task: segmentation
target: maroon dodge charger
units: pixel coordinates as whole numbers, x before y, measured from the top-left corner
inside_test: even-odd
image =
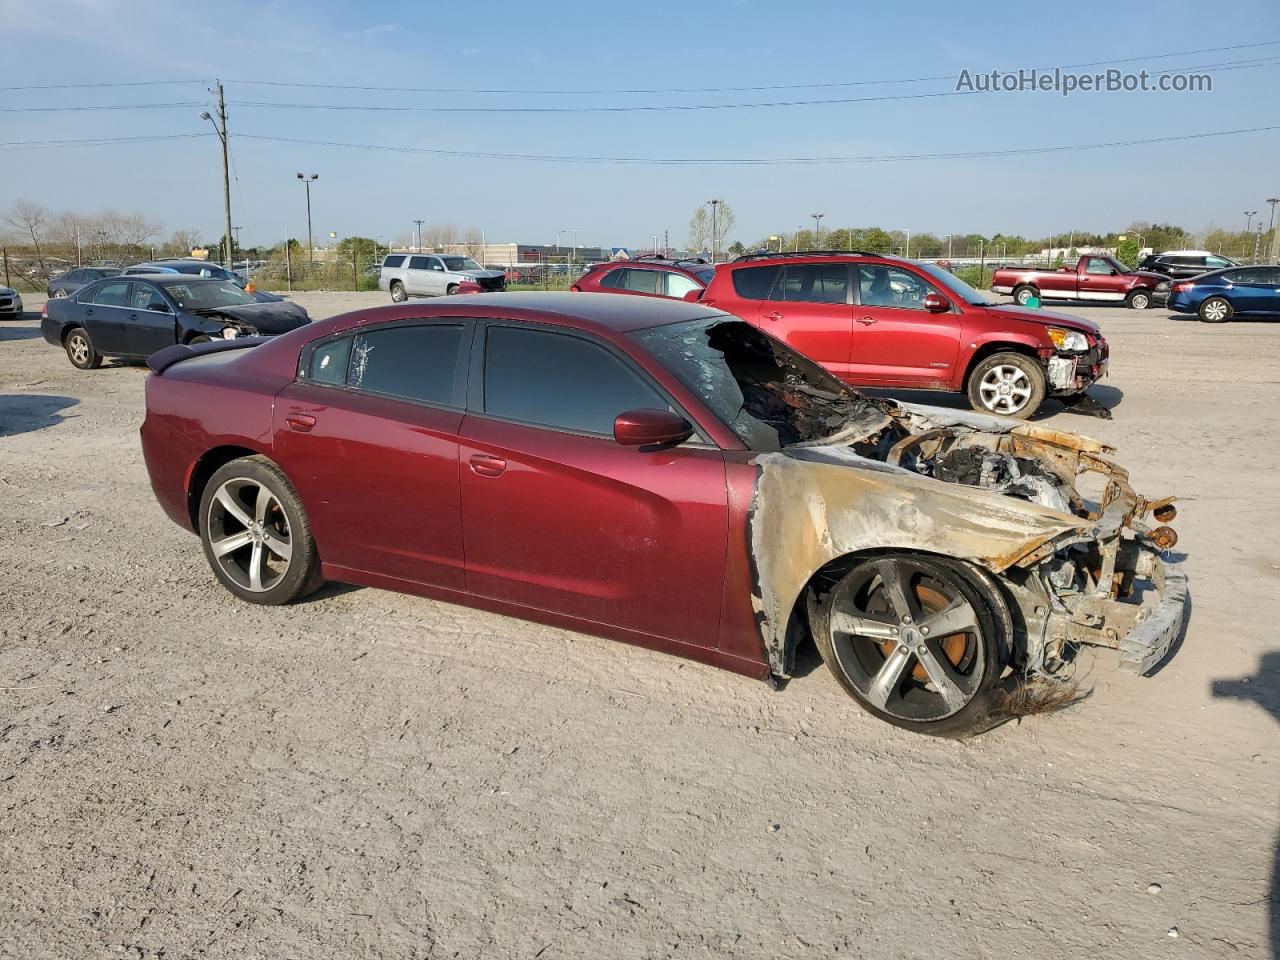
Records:
[[[589,294],[532,293],[455,297],[356,312],[300,328],[268,341],[243,339],[167,348],[150,357],[142,441],[154,492],[170,518],[200,536],[212,572],[232,594],[256,604],[287,604],[331,580],[415,593],[661,649],[776,683],[791,674],[797,646],[811,637],[839,684],[867,710],[890,723],[932,734],[960,737],[992,726],[1029,679],[1051,689],[1082,642],[1116,649],[1120,665],[1144,674],[1164,657],[1184,624],[1186,580],[1165,551],[1174,543],[1172,500],[1140,497],[1098,441],[1012,420],[863,397],[797,352],[749,324],[697,303]],[[1076,479],[1100,473],[1106,493],[1095,503],[1078,493]]]

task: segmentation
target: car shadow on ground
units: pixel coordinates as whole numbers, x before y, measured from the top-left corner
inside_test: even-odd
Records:
[[[1057,399],[1047,398],[1038,412],[1029,419],[1034,422],[1061,413],[1076,414],[1083,417],[1111,418],[1110,411],[1121,403],[1124,395],[1122,390],[1111,385],[1094,384],[1086,392],[1085,398],[1076,404],[1068,405]],[[873,396],[917,404],[962,410],[972,410],[964,394],[918,390],[858,388],[860,392]]]
[[[37,339],[41,337],[41,330],[37,327],[15,326],[10,326],[0,325],[0,342],[7,341],[13,341],[31,339]]]
[[[41,430],[56,425],[66,418],[59,412],[80,403],[78,399],[64,396],[33,394],[0,394],[0,438]]]
[[[1251,676],[1234,679],[1220,679],[1212,681],[1210,686],[1213,697],[1250,701],[1267,712],[1276,722],[1280,724],[1280,651],[1270,651],[1261,657],[1257,671]],[[1268,928],[1271,949],[1270,956],[1275,960],[1280,960],[1280,837],[1277,837],[1273,852],[1273,860],[1269,894],[1266,900],[1269,909]]]

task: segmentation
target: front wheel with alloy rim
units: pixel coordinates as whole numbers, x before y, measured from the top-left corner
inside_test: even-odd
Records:
[[[1136,310],[1145,310],[1151,305],[1151,297],[1149,292],[1145,290],[1133,290],[1127,295],[1126,302],[1129,307]]]
[[[398,281],[393,281],[390,285],[390,292],[393,302],[400,303],[405,302],[408,298],[403,284]]]
[[[1233,308],[1229,301],[1222,297],[1208,297],[1201,305],[1199,309],[1199,318],[1205,322],[1216,323],[1228,321],[1233,314]]]
[[[893,725],[936,736],[964,737],[985,731],[1005,718],[999,706],[1004,666],[1000,653],[1008,641],[1010,622],[1003,599],[963,562],[905,553],[867,559],[853,566],[826,595],[810,602],[810,624],[820,654],[842,687],[867,711]]]
[[[82,328],[77,327],[68,334],[65,340],[65,348],[70,362],[77,368],[82,370],[95,369],[101,366],[102,359],[94,347],[88,333]]]
[[[58,289],[53,292],[52,297],[55,299],[59,299],[67,297],[67,291],[63,289]]]
[[[1014,352],[1001,352],[985,358],[970,373],[967,385],[968,398],[974,410],[1017,419],[1025,419],[1037,412],[1045,397],[1047,384],[1043,369],[1035,359]]]
[[[200,534],[206,558],[217,579],[234,595],[255,604],[274,605],[289,603],[314,590],[320,583],[318,556],[307,518],[295,490],[281,470],[266,457],[256,456],[234,460],[215,471],[203,490],[200,507]]]

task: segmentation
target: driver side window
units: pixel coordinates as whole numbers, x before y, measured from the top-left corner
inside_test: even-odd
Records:
[[[1114,269],[1109,261],[1101,258],[1090,258],[1086,267],[1086,273],[1092,275],[1110,275]]]
[[[924,310],[924,299],[930,292],[935,292],[931,286],[911,271],[897,267],[870,264],[859,266],[859,289],[861,306],[893,307],[905,309]]]

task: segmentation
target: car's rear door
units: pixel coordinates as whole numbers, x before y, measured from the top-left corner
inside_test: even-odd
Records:
[[[463,320],[435,319],[370,326],[317,341],[303,351],[297,380],[278,394],[274,417],[274,452],[279,463],[296,487],[307,511],[323,563],[407,581],[460,589],[464,581],[458,470],[458,428],[462,420],[471,322]]]
[[[948,312],[932,313],[925,309],[924,300],[928,294],[935,293],[952,303],[951,297],[918,273],[906,266],[869,263],[857,265],[857,304],[854,309],[854,328],[849,377],[855,383],[873,385],[907,385],[938,389],[948,386],[955,378],[954,365],[958,358],[962,316],[954,305]]]
[[[839,377],[846,378],[850,375],[850,355],[853,330],[852,263],[837,260],[832,262],[787,264],[781,268],[766,298],[760,302],[754,317],[747,318],[767,333],[780,339],[819,363]]]
[[[597,339],[560,328],[494,321],[478,331],[468,415],[461,428],[461,482],[467,587],[472,593],[708,648],[716,647],[727,547],[726,469],[720,449],[696,437],[675,448],[621,446],[611,436],[615,416],[629,409],[672,407],[665,393],[615,348]]]
[[[102,354],[122,356],[131,354],[128,338],[131,288],[131,281],[121,279],[107,281],[93,288],[82,301],[79,312],[85,327],[97,351]]]
[[[1280,310],[1280,303],[1277,299],[1277,275],[1280,271],[1269,267],[1255,267],[1236,269],[1229,274],[1232,286],[1228,294],[1234,310],[1238,313],[1265,313]]]

